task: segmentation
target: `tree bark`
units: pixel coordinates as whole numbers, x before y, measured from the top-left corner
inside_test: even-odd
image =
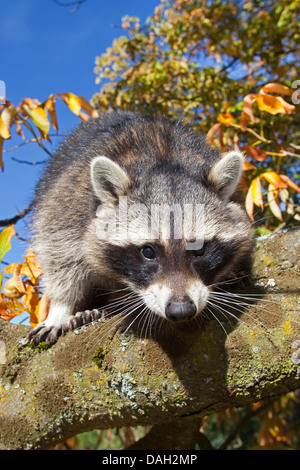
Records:
[[[124,333],[119,328],[113,329],[113,322],[91,325],[68,333],[50,348],[32,347],[24,339],[31,327],[0,321],[0,449],[46,449],[78,433],[94,429],[153,424],[163,428],[165,423],[185,417],[199,417],[231,407],[241,407],[264,398],[284,394],[300,386],[300,367],[299,278],[300,229],[293,230],[259,238],[254,256],[253,273],[255,292],[263,290],[267,294],[240,313],[237,298],[233,295],[230,308],[225,298],[226,315],[220,313],[201,326],[154,329],[151,338],[140,337],[130,330]],[[242,292],[250,299],[249,288]]]

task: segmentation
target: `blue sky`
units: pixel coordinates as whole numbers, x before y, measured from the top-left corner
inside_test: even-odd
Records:
[[[6,97],[16,105],[25,97],[36,98],[43,102],[51,93],[73,92],[78,95],[82,95],[89,99],[100,88],[95,83],[94,69],[96,56],[104,52],[111,44],[114,38],[125,33],[120,27],[122,16],[127,14],[140,17],[143,24],[147,17],[153,14],[155,6],[159,4],[159,0],[110,0],[86,0],[77,12],[70,13],[71,8],[58,6],[53,0],[11,0],[6,2],[2,1],[0,8],[0,80],[4,80],[6,87]],[[12,157],[33,162],[45,160],[45,153],[35,144],[31,143],[11,152],[7,152],[3,155],[5,170],[0,175],[0,219],[11,217],[27,206],[32,199],[35,185],[42,170],[42,165],[31,166],[13,161]],[[79,123],[79,119],[70,112],[62,102],[58,107],[58,119],[61,133],[67,133]],[[14,238],[12,242],[12,249],[3,260],[9,262],[22,261],[22,255],[26,250],[26,246]],[[28,231],[25,222],[21,221],[16,224],[16,231],[23,237],[28,237]],[[5,142],[4,150],[21,143],[21,138],[13,138]],[[56,137],[52,139],[54,148],[60,140]]]

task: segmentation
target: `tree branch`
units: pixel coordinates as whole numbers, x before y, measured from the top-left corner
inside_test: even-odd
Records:
[[[234,297],[230,309],[224,299],[228,315],[220,314],[218,320],[209,320],[204,328],[168,329],[154,332],[151,339],[140,338],[130,331],[124,334],[112,328],[112,322],[91,325],[68,333],[49,349],[30,346],[23,340],[30,327],[0,321],[0,354],[5,346],[5,363],[1,366],[0,401],[0,449],[46,449],[78,433],[93,429],[141,425],[158,425],[188,417],[199,417],[231,407],[242,407],[265,398],[284,394],[299,387],[300,380],[299,266],[300,229],[296,229],[258,239],[253,268],[256,287],[266,289],[267,295],[247,308],[236,322],[238,297]],[[245,289],[245,300],[253,298]]]
[[[29,206],[22,211],[17,214],[13,217],[8,219],[0,220],[0,227],[3,226],[7,226],[12,225],[19,221],[19,220],[23,218],[31,211],[32,205],[30,204]]]

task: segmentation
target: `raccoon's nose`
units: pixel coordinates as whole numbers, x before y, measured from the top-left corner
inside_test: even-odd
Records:
[[[180,301],[170,300],[165,309],[165,312],[167,319],[173,322],[180,322],[185,321],[191,319],[196,315],[197,311],[196,306],[192,300]]]

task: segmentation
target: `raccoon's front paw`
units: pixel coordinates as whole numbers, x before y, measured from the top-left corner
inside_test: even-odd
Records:
[[[48,326],[44,323],[39,325],[31,331],[29,333],[27,337],[31,344],[36,345],[44,341],[49,344],[53,344],[57,341],[58,337],[64,334],[69,331],[68,326],[69,321],[65,323],[57,326]]]
[[[69,331],[70,331],[97,320],[102,318],[102,311],[95,309],[91,311],[87,310],[82,312],[78,312],[68,320],[59,325],[47,326],[45,322],[39,325],[30,332],[27,337],[29,339],[30,343],[36,345],[43,341],[50,344],[54,344],[57,340],[59,336],[65,335]]]

